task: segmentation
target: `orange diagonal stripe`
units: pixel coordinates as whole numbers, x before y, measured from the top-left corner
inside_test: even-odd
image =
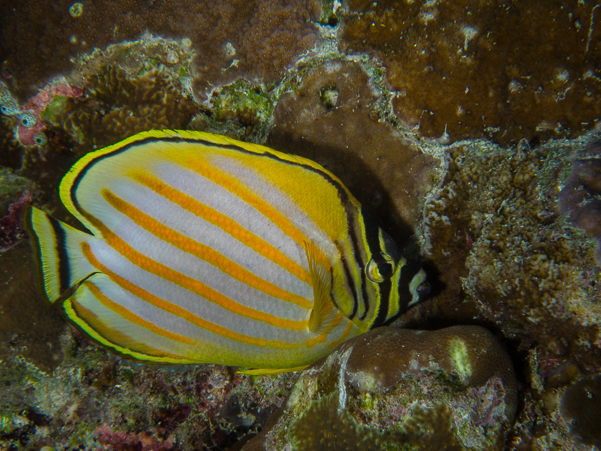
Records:
[[[307,321],[296,321],[280,318],[270,314],[256,310],[233,301],[200,281],[180,273],[146,256],[135,249],[111,231],[99,220],[81,209],[82,214],[99,230],[108,244],[134,264],[146,271],[180,286],[235,314],[278,327],[296,330],[304,330],[307,326]]]
[[[87,287],[95,298],[106,307],[131,322],[147,329],[156,334],[172,340],[187,344],[193,345],[197,343],[196,341],[184,336],[163,329],[150,322],[145,320],[124,307],[108,298],[95,284],[89,281],[85,281],[83,285]]]
[[[227,216],[164,183],[157,178],[140,171],[132,171],[129,175],[135,180],[165,198],[195,215],[220,228],[231,236],[308,284],[311,282],[308,272],[299,265],[269,243],[244,228]]]
[[[230,176],[201,160],[196,158],[191,158],[185,154],[181,154],[173,157],[173,160],[176,161],[185,168],[193,171],[217,184],[227,190],[255,208],[281,229],[284,233],[295,241],[302,247],[304,242],[309,241],[307,237],[299,230],[295,226],[289,219],[268,203],[241,183],[234,177]],[[327,259],[327,257],[320,252],[319,259]]]
[[[289,292],[257,276],[213,249],[186,236],[164,225],[106,189],[102,189],[101,194],[113,207],[131,219],[137,224],[162,240],[169,243],[183,251],[202,259],[241,282],[278,299],[293,303],[306,309],[310,309],[312,305],[311,301],[302,297]]]
[[[151,357],[167,358],[173,361],[186,362],[184,357],[162,351],[137,341],[131,337],[109,326],[100,320],[96,314],[83,306],[77,298],[77,291],[71,299],[67,300],[77,317],[76,319],[71,318],[77,324],[84,329],[89,328],[98,334],[104,340],[111,346],[124,353],[125,349]],[[80,323],[85,323],[85,326]]]
[[[183,308],[158,297],[147,291],[137,286],[113,272],[99,262],[91,251],[89,244],[83,242],[82,249],[84,255],[91,265],[108,276],[121,287],[149,303],[163,310],[180,317],[197,326],[236,341],[262,347],[270,347],[284,349],[294,349],[300,347],[300,344],[287,343],[262,339],[243,335],[205,320],[197,316]]]

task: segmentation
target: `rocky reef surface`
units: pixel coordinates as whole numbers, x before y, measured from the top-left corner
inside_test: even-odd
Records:
[[[416,449],[491,450],[502,449],[517,407],[517,386],[511,361],[492,334],[479,326],[455,326],[435,331],[420,331],[382,327],[348,341],[303,372],[280,410],[273,414],[263,432],[242,449],[247,451],[295,449],[302,450],[359,449]]]
[[[0,1],[0,337],[0,449],[49,449],[161,450],[310,449],[315,439],[344,450],[365,439],[366,449],[421,449],[440,431],[448,449],[585,450],[601,446],[598,428],[601,362],[600,208],[601,5],[588,1],[412,0],[390,1],[157,1],[24,2]],[[389,327],[413,329],[376,331],[345,344],[332,355],[301,374],[251,377],[214,364],[190,367],[143,365],[112,355],[69,326],[55,307],[46,305],[38,293],[32,253],[21,220],[25,206],[32,203],[73,225],[56,192],[60,179],[80,156],[140,131],[159,128],[205,130],[311,158],[335,173],[405,251],[424,265],[434,289],[429,299],[409,310]],[[484,376],[477,381],[462,379],[462,366],[445,367],[445,355],[431,340],[417,340],[416,329],[425,337],[478,330],[484,326],[487,342],[473,347],[510,358],[517,382],[487,359],[480,360]],[[379,365],[358,350],[369,339],[375,354],[388,350],[394,335],[416,363],[414,370],[394,370],[389,383],[355,376]],[[315,422],[342,428],[326,438]],[[461,423],[461,413],[470,407],[473,415]],[[485,405],[471,405],[478,396]]]

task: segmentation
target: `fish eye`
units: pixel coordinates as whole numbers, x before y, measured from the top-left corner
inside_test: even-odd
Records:
[[[394,260],[390,256],[383,254],[381,259],[376,260],[372,258],[367,265],[366,270],[366,274],[370,280],[376,283],[381,283],[391,278],[395,271],[396,267]]]

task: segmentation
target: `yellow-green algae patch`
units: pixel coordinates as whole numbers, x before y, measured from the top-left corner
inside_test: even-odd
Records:
[[[455,369],[463,380],[469,379],[472,375],[473,371],[471,362],[465,341],[455,337],[454,339],[450,340],[448,344],[450,357]]]

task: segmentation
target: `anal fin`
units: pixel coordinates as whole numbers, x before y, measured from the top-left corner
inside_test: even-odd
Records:
[[[309,365],[298,366],[298,367],[278,369],[253,369],[241,371],[236,372],[239,374],[250,375],[258,376],[259,375],[272,375],[285,373],[290,372],[294,372],[301,371],[308,367]]]

